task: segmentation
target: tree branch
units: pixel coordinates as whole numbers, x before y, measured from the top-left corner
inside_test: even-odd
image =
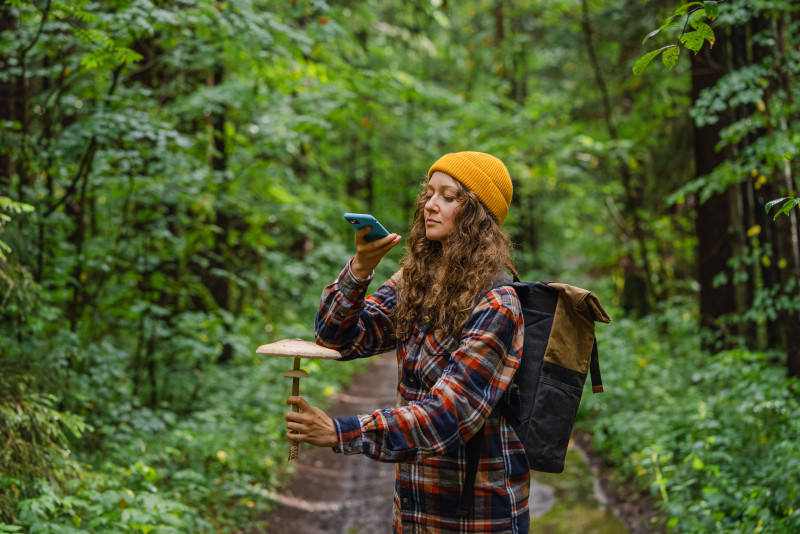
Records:
[[[52,0],[47,0],[47,3],[43,11],[42,16],[39,27],[36,34],[31,42],[24,48],[20,52],[19,56],[20,64],[24,67],[24,59],[28,52],[33,48],[40,38],[43,32],[44,27],[49,15],[51,6]],[[20,12],[20,22],[22,17]]]
[[[63,196],[54,204],[47,209],[43,215],[43,218],[48,217],[67,201],[70,197],[76,193],[78,184],[84,176],[88,174],[98,143],[96,135],[92,135],[88,146],[81,160],[78,171],[67,188]],[[115,91],[122,71],[126,63],[122,63],[114,70],[113,74],[112,83],[107,93],[106,98],[111,97]]]
[[[602,74],[594,49],[592,38],[591,22],[589,18],[589,13],[587,0],[582,0],[582,28],[584,35],[587,51],[589,55],[595,79],[602,96],[603,111],[608,130],[612,138],[617,138],[617,133],[612,118],[612,112],[608,90],[604,80]]]

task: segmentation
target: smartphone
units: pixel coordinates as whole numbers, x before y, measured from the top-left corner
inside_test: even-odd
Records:
[[[357,230],[369,225],[371,229],[365,236],[365,240],[368,242],[374,241],[390,234],[376,219],[376,218],[368,214],[344,213],[344,219],[349,223]]]

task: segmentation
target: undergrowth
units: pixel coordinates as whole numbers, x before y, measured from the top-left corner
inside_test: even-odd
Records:
[[[61,533],[86,532],[199,533],[234,532],[258,526],[258,518],[270,509],[274,494],[293,467],[286,459],[289,447],[283,417],[290,382],[281,376],[291,363],[289,359],[257,357],[252,337],[240,335],[233,365],[206,367],[185,401],[146,408],[128,394],[115,395],[116,388],[128,388],[120,370],[126,363],[111,346],[98,346],[80,383],[92,385],[85,391],[71,389],[72,396],[81,402],[65,408],[54,398],[41,395],[25,381],[7,377],[4,388],[15,396],[0,401],[0,426],[5,429],[8,447],[0,482],[4,518],[0,532]],[[594,446],[620,479],[632,479],[647,489],[661,508],[664,521],[673,532],[800,532],[800,382],[786,379],[780,356],[737,349],[711,354],[700,350],[693,309],[675,302],[642,320],[619,319],[599,327],[600,350],[606,393],[587,396],[581,406],[580,425],[594,432]],[[302,383],[302,392],[312,403],[324,407],[366,362],[341,363],[303,360],[312,377]],[[37,463],[28,458],[23,465],[41,465],[34,472],[10,472],[8,458],[32,454],[24,445],[34,439],[41,445]],[[21,414],[35,414],[40,436]]]
[[[281,376],[292,367],[292,359],[256,356],[257,342],[241,338],[240,347],[253,346],[239,352],[232,366],[209,366],[201,373],[199,389],[190,406],[175,403],[152,409],[131,402],[131,396],[123,396],[111,403],[109,391],[99,391],[91,406],[94,413],[81,415],[56,410],[53,399],[20,391],[18,398],[0,401],[0,427],[20,445],[38,439],[25,424],[26,413],[42,414],[36,424],[51,436],[47,443],[38,442],[41,459],[59,460],[58,466],[34,472],[11,472],[6,466],[32,465],[30,459],[8,449],[9,459],[0,475],[0,502],[6,522],[0,519],[0,532],[117,534],[121,532],[160,533],[207,533],[236,532],[259,525],[258,517],[275,505],[272,497],[295,466],[287,462],[289,447],[283,416],[288,409],[284,402],[291,390],[291,381]],[[366,363],[303,360],[302,367],[312,375],[302,383],[301,394],[314,404],[324,408]],[[109,353],[98,358],[98,382],[113,387],[123,362]],[[83,424],[89,418],[94,426]]]
[[[593,446],[622,479],[632,479],[648,489],[661,508],[670,532],[800,532],[800,418],[800,381],[787,379],[781,356],[738,349],[711,354],[700,350],[694,312],[674,303],[643,320],[618,320],[608,326],[599,326],[600,353],[606,391],[603,395],[588,395],[582,406],[581,425],[594,433]]]

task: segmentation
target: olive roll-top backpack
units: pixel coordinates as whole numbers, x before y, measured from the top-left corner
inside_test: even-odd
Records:
[[[512,285],[520,299],[524,321],[524,341],[521,362],[511,385],[497,407],[511,424],[524,446],[531,470],[553,473],[563,472],[566,454],[587,375],[591,375],[593,393],[603,392],[595,333],[595,322],[610,323],[610,318],[597,297],[592,292],[575,286],[547,281],[537,282],[521,282],[514,273],[513,280],[506,273],[495,280],[493,287]],[[483,433],[482,429],[466,443],[467,471],[458,510],[459,517],[468,517],[474,494],[474,483],[481,452]]]

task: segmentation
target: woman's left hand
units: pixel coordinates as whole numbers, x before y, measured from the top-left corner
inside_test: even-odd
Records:
[[[310,405],[304,398],[297,396],[289,396],[286,404],[298,406],[300,412],[288,411],[285,416],[287,423],[286,427],[290,430],[288,435],[290,440],[298,442],[303,442],[320,447],[334,447],[338,445],[338,437],[335,426],[331,418],[321,410]]]

